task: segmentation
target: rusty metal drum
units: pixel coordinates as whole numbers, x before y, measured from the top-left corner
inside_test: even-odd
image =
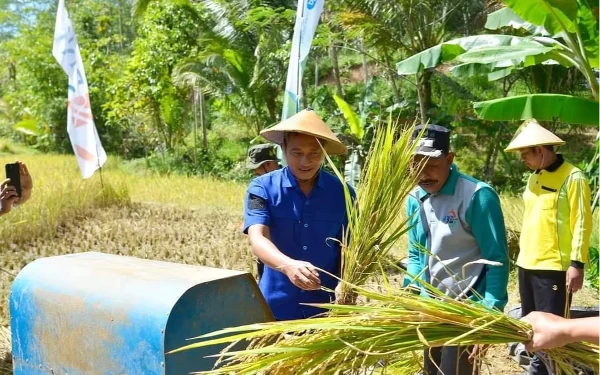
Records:
[[[251,274],[244,272],[187,265],[92,252],[40,258],[26,266],[12,283],[10,299],[11,327],[14,375],[53,374],[86,375],[120,375],[187,374],[191,372],[212,369],[216,359],[205,357],[219,352],[220,346],[168,354],[165,353],[191,343],[187,339],[227,327],[274,320]]]

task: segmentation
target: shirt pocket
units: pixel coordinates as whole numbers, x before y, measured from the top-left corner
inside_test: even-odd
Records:
[[[542,185],[540,194],[538,198],[540,200],[539,207],[543,210],[551,210],[556,209],[557,205],[558,198],[558,194],[556,189]]]
[[[337,238],[341,240],[342,239],[337,237],[341,234],[342,225],[347,225],[345,218],[345,212],[341,213],[335,213],[331,211],[327,211],[320,213],[315,217],[314,221],[321,235],[325,237]]]
[[[282,204],[271,206],[271,212],[272,218],[271,223],[271,236],[275,235],[277,237],[286,238],[286,242],[290,240],[290,236],[296,243],[300,241],[300,229],[301,225],[299,221],[293,205],[291,204]]]

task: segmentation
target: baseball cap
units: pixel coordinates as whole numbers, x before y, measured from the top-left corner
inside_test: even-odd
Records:
[[[422,136],[419,140],[415,152],[416,155],[420,155],[437,158],[448,153],[450,148],[450,130],[442,126],[430,124],[426,125],[419,125],[415,127],[412,136],[413,142],[423,130]]]
[[[259,144],[253,146],[249,148],[248,152],[248,156],[246,166],[249,169],[254,169],[259,168],[263,164],[268,161],[274,161],[279,162],[275,148],[276,146],[272,144]]]

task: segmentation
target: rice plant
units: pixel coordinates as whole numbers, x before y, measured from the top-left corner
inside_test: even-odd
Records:
[[[408,218],[399,219],[399,213],[404,210],[405,199],[416,184],[416,171],[411,166],[415,143],[411,141],[414,125],[405,126],[403,129],[390,119],[387,123],[377,129],[361,178],[356,200],[352,201],[347,187],[345,192],[348,218],[348,229],[341,244],[342,252],[341,275],[346,282],[339,285],[336,295],[336,302],[342,304],[354,304],[356,297],[348,285],[363,285],[378,270],[380,262],[386,257],[394,244],[409,229]],[[327,159],[340,180],[345,180],[328,157]]]
[[[472,301],[458,301],[446,296],[430,285],[425,283],[429,296],[416,295],[403,288],[398,289],[387,286],[386,292],[379,292],[363,287],[353,286],[354,290],[371,301],[369,305],[354,305],[322,304],[317,306],[329,309],[328,315],[302,320],[256,324],[226,329],[198,337],[201,341],[176,350],[177,351],[226,343],[236,344],[242,342],[247,345],[246,349],[234,350],[231,345],[222,352],[216,368],[200,374],[252,374],[264,372],[271,374],[346,374],[374,367],[384,363],[388,366],[406,366],[413,370],[418,359],[411,357],[427,348],[453,345],[466,346],[477,344],[504,344],[512,342],[525,342],[531,339],[531,327],[525,322],[511,318],[501,312],[488,309],[482,305]],[[548,356],[554,361],[561,374],[574,375],[578,373],[574,366],[575,362],[599,371],[599,347],[588,343],[578,343],[546,351]]]

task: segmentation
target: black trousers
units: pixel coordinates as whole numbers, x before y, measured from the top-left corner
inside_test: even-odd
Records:
[[[533,311],[539,311],[546,312],[565,317],[570,308],[572,295],[566,291],[566,271],[530,270],[518,267],[519,287],[519,291],[521,302],[522,317]],[[533,357],[530,368],[529,373],[533,375],[549,375],[554,373],[546,367],[545,356],[540,352],[536,352]]]
[[[468,359],[470,353],[474,347],[463,347],[449,346],[447,347],[438,347],[426,349],[424,353],[424,375],[474,375],[479,374],[479,371],[475,369],[475,365],[470,363]]]
[[[256,259],[256,263],[258,279],[259,280],[261,279],[264,272],[264,263],[263,263],[258,259]]]

